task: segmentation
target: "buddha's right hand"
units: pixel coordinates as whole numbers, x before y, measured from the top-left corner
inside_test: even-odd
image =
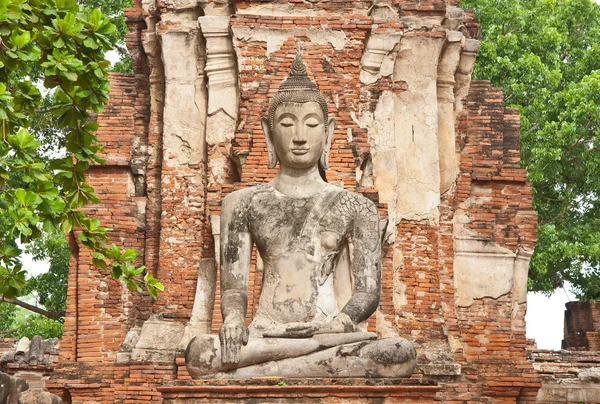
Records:
[[[248,344],[249,332],[242,319],[242,321],[235,319],[229,320],[228,318],[221,327],[219,332],[219,336],[221,348],[221,362],[224,364],[235,364],[239,363],[241,346]]]

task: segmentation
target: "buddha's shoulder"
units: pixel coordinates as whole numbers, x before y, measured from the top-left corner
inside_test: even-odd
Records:
[[[273,193],[272,187],[268,184],[261,184],[234,191],[224,197],[223,202],[222,201],[223,206],[232,205],[237,205],[241,203],[249,202],[256,196],[262,194],[269,193]]]
[[[358,193],[353,192],[343,189],[339,189],[339,196],[337,204],[346,210],[350,210],[359,215],[378,215],[377,207],[373,201]]]

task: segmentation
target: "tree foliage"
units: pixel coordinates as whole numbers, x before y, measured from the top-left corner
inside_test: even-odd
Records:
[[[43,306],[50,312],[64,312],[66,309],[66,298],[69,264],[71,253],[70,248],[62,233],[58,232],[46,233],[28,246],[27,252],[30,253],[35,261],[45,261],[50,263],[48,271],[29,278],[26,282],[23,293],[28,294],[33,293],[37,298],[38,303]]]
[[[124,14],[124,9],[133,6],[133,0],[78,0],[79,5],[89,10],[98,9],[105,15],[109,17],[111,21],[115,26],[114,32],[108,35],[108,39],[111,43],[118,54],[118,59],[109,70],[122,73],[133,73],[132,61],[128,52],[124,44],[124,38],[128,31]]]
[[[39,314],[26,314],[14,322],[12,326],[14,330],[11,334],[7,334],[8,337],[14,337],[18,338],[27,337],[31,339],[35,336],[40,336],[45,339],[50,338],[62,338],[63,324],[62,319],[51,319]]]
[[[9,330],[13,330],[12,325],[13,327],[13,322],[15,318],[15,313],[18,308],[14,305],[9,304],[0,302],[0,330]],[[0,338],[6,336],[0,331]]]
[[[98,125],[91,118],[91,113],[100,113],[107,100],[109,88],[107,77],[108,62],[103,56],[112,45],[109,39],[115,33],[115,25],[98,10],[81,9],[74,0],[0,0],[0,205],[3,218],[0,225],[0,298],[11,302],[28,291],[26,273],[21,264],[22,245],[33,243],[45,234],[76,231],[78,242],[93,251],[93,264],[101,270],[109,271],[114,278],[124,281],[129,289],[140,291],[143,283],[153,297],[162,286],[148,273],[143,277],[144,267],[135,268],[136,251],[132,249],[123,251],[113,244],[108,246],[106,232],[97,219],[88,217],[81,209],[88,204],[100,202],[92,187],[87,183],[84,173],[92,164],[102,164],[102,147],[94,133]],[[64,155],[57,158],[44,157],[40,149],[41,143],[30,133],[33,125],[44,126],[40,121],[41,107],[48,115],[45,126],[50,122],[56,126],[56,133],[64,133]],[[39,286],[46,281],[38,277],[36,288],[44,305],[56,308],[65,304],[51,291]],[[36,82],[43,83],[44,91],[52,91],[52,98],[45,103]],[[48,276],[63,280],[65,275],[51,269]],[[47,134],[51,139],[53,134],[51,129]]]
[[[586,300],[600,298],[600,153],[600,6],[591,0],[465,0],[460,6],[473,8],[480,22],[481,44],[474,73],[475,78],[490,79],[495,86],[503,87],[506,103],[510,106],[519,108],[521,112],[521,158],[534,189],[534,207],[539,213],[538,243],[531,263],[529,285],[531,290],[549,293],[567,281],[574,285],[579,298]]]

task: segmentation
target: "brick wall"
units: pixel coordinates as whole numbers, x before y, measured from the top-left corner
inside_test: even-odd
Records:
[[[576,301],[566,303],[564,331],[564,337],[561,348],[571,350],[600,351],[600,303],[596,302],[581,302]]]
[[[90,252],[78,248],[73,238],[67,314],[60,362],[48,387],[72,402],[159,402],[158,386],[189,379],[181,358],[169,363],[132,362],[118,363],[116,356],[128,331],[144,322],[152,314],[162,314],[165,320],[186,323],[192,310],[199,258],[214,258],[215,252],[210,216],[218,216],[222,198],[231,191],[270,180],[277,171],[268,169],[266,147],[260,124],[271,98],[289,71],[298,35],[290,34],[274,52],[262,41],[243,38],[236,41],[239,61],[239,112],[235,136],[229,145],[216,145],[198,164],[176,167],[164,161],[178,156],[163,155],[163,108],[165,86],[159,51],[148,45],[154,24],[168,24],[158,17],[172,6],[159,2],[154,17],[143,14],[140,0],[126,13],[131,30],[126,42],[133,57],[136,75],[111,75],[111,101],[99,118],[99,137],[106,145],[107,166],[92,168],[87,175],[103,201],[89,210],[113,230],[108,237],[119,246],[137,248],[141,262],[163,281],[167,289],[156,302],[144,294],[132,294],[106,274],[90,266]],[[497,298],[484,298],[465,308],[456,304],[454,265],[455,213],[459,210],[470,218],[465,231],[511,251],[533,248],[536,237],[536,214],[531,209],[531,189],[519,160],[519,120],[517,112],[503,107],[502,92],[484,81],[472,82],[470,93],[456,124],[456,148],[461,158],[457,184],[442,196],[438,220],[399,220],[394,243],[385,247],[379,315],[370,321],[371,330],[381,320],[417,344],[420,365],[412,381],[439,383],[436,399],[443,402],[534,402],[540,380],[525,356],[524,306],[511,292]],[[358,183],[357,172],[368,165],[371,154],[367,130],[356,121],[362,111],[374,112],[383,91],[401,94],[407,85],[384,77],[375,84],[360,83],[360,65],[366,41],[370,34],[403,31],[400,20],[375,20],[367,14],[372,1],[269,1],[302,11],[294,18],[252,12],[267,1],[234,1],[237,13],[231,17],[231,29],[330,29],[343,32],[343,47],[301,35],[309,77],[314,80],[328,102],[329,114],[337,120],[328,170],[325,174],[328,181],[378,201],[378,190],[368,181]],[[445,15],[447,4],[442,1],[393,1],[404,16],[437,17]],[[218,154],[231,156],[233,169],[222,183],[208,183],[206,162]],[[260,274],[255,269],[253,256],[248,322],[253,313],[260,291]],[[440,358],[462,372],[435,374]],[[218,289],[211,328],[216,332],[221,322]],[[423,30],[406,35],[444,37],[443,32]],[[478,22],[467,16],[465,27],[474,36]],[[387,205],[379,203],[380,215],[387,216]]]
[[[596,403],[600,401],[600,352],[591,352],[555,351],[532,349],[527,354],[544,383],[537,396],[538,402],[549,403]]]

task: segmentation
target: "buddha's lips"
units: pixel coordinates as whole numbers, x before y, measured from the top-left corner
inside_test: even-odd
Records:
[[[302,155],[308,153],[309,149],[307,148],[293,148],[295,149],[290,149],[292,153],[298,155]]]

